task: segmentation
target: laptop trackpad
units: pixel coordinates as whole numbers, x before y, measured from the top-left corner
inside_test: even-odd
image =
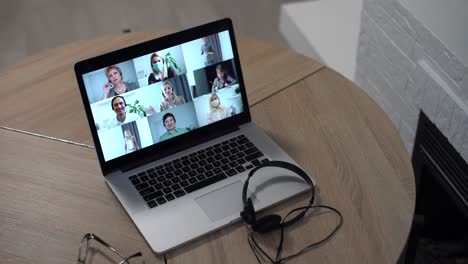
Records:
[[[230,184],[198,197],[194,199],[212,221],[217,221],[234,214],[239,214],[243,210],[242,197],[242,191],[243,185],[241,181],[237,181]],[[249,197],[252,193],[248,191]]]

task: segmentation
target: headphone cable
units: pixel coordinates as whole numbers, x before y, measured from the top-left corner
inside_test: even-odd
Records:
[[[265,250],[256,242],[254,238],[254,234],[248,227],[245,223],[248,233],[248,239],[249,245],[256,258],[258,263],[267,262],[274,264],[278,264],[283,263],[304,253],[314,247],[322,244],[326,242],[333,237],[336,233],[341,227],[343,223],[343,217],[341,213],[336,209],[330,206],[324,205],[314,205],[312,206],[307,206],[296,208],[290,211],[285,217],[282,221],[280,228],[281,235],[280,237],[280,241],[277,248],[275,260],[265,252]],[[312,208],[325,208],[339,216],[339,222],[331,232],[324,238],[307,246],[301,250],[295,253],[285,257],[280,258],[283,247],[284,241],[284,226],[283,224],[289,215],[299,210],[308,210]]]

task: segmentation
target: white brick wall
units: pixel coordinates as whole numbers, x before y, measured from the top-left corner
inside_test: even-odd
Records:
[[[399,130],[409,152],[412,151],[417,124],[419,109],[422,109],[447,137],[464,158],[468,161],[468,67],[464,65],[421,23],[404,7],[396,0],[364,0],[356,63],[356,73],[355,80],[386,112]]]

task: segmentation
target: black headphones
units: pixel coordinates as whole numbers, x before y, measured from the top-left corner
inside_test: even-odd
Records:
[[[283,227],[289,226],[297,222],[305,215],[309,208],[313,205],[315,197],[315,188],[313,182],[304,170],[293,164],[282,161],[268,161],[256,167],[250,171],[247,179],[244,184],[242,193],[243,211],[239,214],[244,222],[252,227],[253,231],[260,233],[265,233]],[[280,216],[276,214],[267,215],[257,220],[252,200],[246,196],[250,178],[260,169],[266,167],[280,167],[292,171],[301,177],[307,184],[311,186],[310,193],[311,191],[311,197],[308,205],[304,207],[300,213],[290,220],[283,222]]]
[[[125,106],[127,106],[125,99],[123,96],[118,95],[114,97],[111,101],[111,106],[112,110],[114,110],[113,103],[113,101],[117,98],[121,98],[123,101]]]

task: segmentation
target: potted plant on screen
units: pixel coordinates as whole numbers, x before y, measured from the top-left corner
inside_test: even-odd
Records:
[[[128,111],[131,113],[133,113],[137,114],[141,117],[146,117],[147,115],[145,108],[143,105],[139,104],[140,102],[137,98],[133,104],[129,103],[127,104],[127,108],[131,109]]]
[[[178,70],[179,74],[181,71],[181,70],[177,64],[177,62],[175,58],[173,57],[172,56],[170,52],[168,52],[165,56],[165,60],[167,68],[173,67]]]

